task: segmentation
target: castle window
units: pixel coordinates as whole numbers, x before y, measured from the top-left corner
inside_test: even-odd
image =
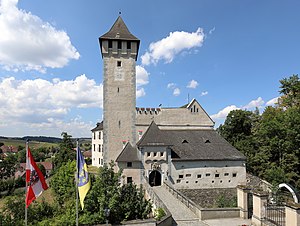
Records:
[[[94,137],[94,141],[96,138],[96,132],[93,133]]]
[[[153,154],[155,158],[157,154],[157,153],[155,151]]]
[[[98,135],[99,139],[101,139],[101,133],[100,131]]]
[[[237,173],[233,173],[232,175],[233,177],[237,177]]]
[[[120,129],[121,127],[121,121],[119,119],[118,125]]]
[[[224,173],[224,176],[229,176],[229,173]]]
[[[216,176],[214,177],[219,178],[219,174],[218,173],[214,175]]]
[[[99,165],[101,162],[100,157],[99,159]]]
[[[179,178],[183,178],[183,175],[179,175]]]
[[[119,88],[118,86],[117,92],[119,93]]]
[[[122,63],[121,65],[121,61],[117,61],[117,67],[121,67]]]
[[[96,151],[96,146],[97,145],[93,144],[93,150]]]
[[[127,184],[128,184],[133,182],[132,177],[127,177]]]
[[[151,153],[149,152],[147,152],[147,156],[150,157]]]
[[[206,173],[206,177],[209,177],[210,175],[210,173]]]
[[[103,159],[101,159],[101,165],[103,165]]]
[[[109,40],[108,43],[108,48],[112,48],[112,40]]]
[[[127,41],[127,49],[131,49],[131,42],[129,41]]]
[[[202,176],[203,175],[199,174],[198,173],[197,178],[201,178]]]
[[[186,177],[191,177],[191,174],[186,174]]]
[[[127,167],[132,167],[132,162],[127,162]]]
[[[178,178],[176,182],[179,183],[182,181],[179,179]]]
[[[164,154],[164,152],[160,152],[160,153],[161,158]]]
[[[122,42],[120,41],[118,41],[118,49],[122,49]]]
[[[99,143],[98,148],[99,153],[101,150],[101,145]]]
[[[198,181],[195,181],[195,183],[198,183]]]

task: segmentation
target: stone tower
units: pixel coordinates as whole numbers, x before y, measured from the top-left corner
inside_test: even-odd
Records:
[[[135,130],[136,112],[136,63],[140,40],[130,33],[121,16],[119,16],[109,31],[99,38],[100,47],[103,60],[103,133],[104,163],[109,163],[112,159],[114,162],[121,152],[123,148],[124,143],[129,142],[134,146],[136,143],[136,134]]]

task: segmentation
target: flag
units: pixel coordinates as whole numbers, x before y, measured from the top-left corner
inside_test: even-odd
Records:
[[[77,172],[78,186],[78,190],[81,206],[83,210],[84,206],[84,199],[86,195],[90,188],[90,181],[88,173],[87,166],[79,148],[77,144]]]
[[[30,205],[32,201],[34,201],[37,197],[41,195],[42,192],[48,188],[48,186],[42,173],[35,162],[28,146],[27,145],[26,156],[26,181],[27,187],[26,198],[25,203],[26,201],[26,209]]]

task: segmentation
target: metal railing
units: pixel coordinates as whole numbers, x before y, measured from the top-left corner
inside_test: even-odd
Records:
[[[270,225],[279,226],[286,226],[285,221],[285,208],[284,206],[280,206],[272,204],[267,204],[265,207],[265,223]]]
[[[198,210],[202,209],[195,203],[188,198],[180,192],[176,190],[173,186],[169,184],[169,182],[164,181],[164,184],[168,191],[180,201],[188,207],[191,211],[197,215],[198,215],[197,210]]]

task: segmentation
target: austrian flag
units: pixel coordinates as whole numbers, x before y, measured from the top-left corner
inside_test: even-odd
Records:
[[[48,186],[42,173],[35,162],[32,155],[30,150],[28,146],[27,150],[26,159],[26,181],[27,187],[26,200],[26,209],[30,205],[32,201],[34,201],[37,197],[41,195],[42,192],[48,188]]]

